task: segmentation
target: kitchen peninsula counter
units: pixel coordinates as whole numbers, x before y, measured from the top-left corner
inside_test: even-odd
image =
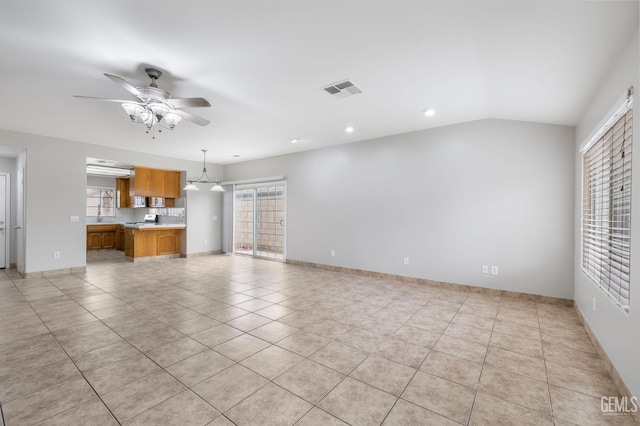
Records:
[[[187,226],[183,224],[151,224],[141,223],[139,224],[125,224],[125,256],[126,260],[136,262],[161,257],[179,257],[181,250],[180,244],[182,235]]]

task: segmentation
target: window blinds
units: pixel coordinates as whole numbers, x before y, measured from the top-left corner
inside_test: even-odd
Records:
[[[582,264],[584,271],[618,303],[623,307],[627,308],[629,304],[630,282],[630,242],[631,208],[632,124],[632,111],[630,107],[599,140],[595,142],[583,155],[583,173]]]

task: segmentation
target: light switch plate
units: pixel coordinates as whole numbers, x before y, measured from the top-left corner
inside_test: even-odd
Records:
[[[70,216],[70,222],[73,223],[78,223],[79,221],[79,216]]]

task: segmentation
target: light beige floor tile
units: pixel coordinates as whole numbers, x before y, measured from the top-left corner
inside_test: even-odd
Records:
[[[281,305],[272,305],[265,308],[255,311],[256,314],[266,317],[273,320],[277,320],[281,318],[294,312],[294,310]]]
[[[428,348],[432,348],[440,337],[442,334],[419,328],[407,326],[403,326],[394,332],[393,337],[415,345],[423,346]]]
[[[221,324],[197,333],[191,336],[192,338],[205,345],[211,347],[213,347],[240,335],[244,333],[243,332],[225,324]]]
[[[13,400],[18,398],[74,378],[82,378],[74,365],[68,360],[64,360],[56,363],[46,365],[32,369],[25,370],[16,374],[3,377],[0,381],[0,401],[5,404]]]
[[[377,388],[396,396],[400,396],[409,382],[413,377],[417,370],[375,355],[370,355],[367,359],[358,366],[349,376],[352,377]]]
[[[551,408],[549,398],[549,391],[547,383],[527,378],[523,376],[486,365],[483,369],[478,390],[493,396],[527,407],[547,415],[551,415]]]
[[[0,345],[11,342],[41,335],[50,333],[49,331],[43,323],[39,322],[39,323],[18,327],[7,329],[0,330]]]
[[[344,374],[348,374],[367,358],[367,353],[334,341],[316,352],[308,359],[310,359],[340,372]]]
[[[207,347],[188,337],[184,337],[177,340],[155,348],[145,352],[145,354],[162,367],[167,367],[203,351],[208,349]]]
[[[275,383],[313,404],[315,404],[340,382],[344,379],[345,375],[309,360],[304,360],[274,380]]]
[[[610,396],[617,396],[618,392],[610,376],[585,370],[575,368],[549,361],[546,361],[546,368],[550,384],[570,389],[579,392],[588,394],[595,397]]]
[[[119,424],[99,398],[94,398],[77,406],[47,419],[39,423],[38,426],[59,426],[80,425],[103,426],[116,426]]]
[[[320,425],[325,426],[348,426],[347,424],[333,416],[318,408],[314,407],[301,418],[295,425],[298,426],[316,426]]]
[[[265,386],[269,381],[261,376],[240,365],[235,365],[194,386],[192,390],[219,411],[224,412],[234,406],[259,389]]]
[[[271,346],[241,361],[242,365],[270,380],[272,380],[295,365],[301,362],[304,358],[291,352],[276,346]]]
[[[491,331],[475,327],[469,325],[454,323],[450,323],[444,333],[446,335],[476,342],[486,346],[489,342],[491,335]]]
[[[351,378],[346,378],[324,398],[319,402],[318,407],[327,412],[352,425],[379,425],[391,409],[397,398],[385,392]]]
[[[406,400],[457,422],[464,424],[468,421],[475,395],[475,391],[469,388],[420,371],[418,371],[407,387],[402,395],[402,399]]]
[[[488,349],[484,364],[500,369],[524,376],[533,379],[545,382],[547,381],[547,375],[544,360],[537,358],[505,350],[498,348],[492,347]]]
[[[637,425],[631,416],[626,415],[606,414],[602,412],[601,399],[588,395],[552,385],[550,385],[550,391],[554,417],[577,425],[592,426],[615,425]]]
[[[299,329],[285,324],[277,321],[273,321],[248,332],[252,335],[268,342],[275,343],[298,331]]]
[[[383,426],[455,426],[460,424],[421,407],[401,399],[399,399],[384,421]]]
[[[523,337],[515,336],[494,332],[491,336],[489,346],[494,347],[522,354],[539,358],[543,358],[542,343],[540,339],[534,339]]]
[[[408,326],[422,329],[430,331],[435,333],[442,334],[449,324],[449,322],[440,319],[432,318],[420,318],[415,316],[410,319],[404,323],[404,326]]]
[[[98,368],[104,365],[140,354],[138,350],[126,341],[123,340],[116,343],[82,354],[72,357],[73,360],[77,367],[82,371]]]
[[[181,383],[163,371],[144,377],[101,396],[104,403],[121,423],[174,396],[186,389]]]
[[[107,330],[107,331],[80,337],[60,336],[56,337],[58,341],[65,350],[71,357],[110,345],[123,340],[120,336],[111,330]]]
[[[483,364],[487,349],[487,346],[471,341],[449,336],[443,335],[432,349],[434,350],[470,360],[471,361]]]
[[[350,330],[340,336],[336,340],[339,342],[366,352],[373,352],[386,338],[385,336],[374,333],[368,331],[355,328],[355,329]]]
[[[471,313],[466,313],[461,310],[456,314],[452,320],[453,323],[467,325],[489,331],[493,330],[495,321],[493,318],[488,318],[480,316],[474,315]]]
[[[303,328],[315,323],[321,319],[314,315],[303,312],[296,311],[279,319],[279,323],[280,322],[299,328]]]
[[[95,369],[84,371],[84,376],[98,394],[102,395],[136,380],[161,370],[157,365],[142,354],[139,353],[131,357],[107,364]]]
[[[259,426],[267,424],[293,424],[312,408],[312,405],[287,391],[273,384],[269,384],[258,391],[227,412],[226,415],[235,423],[239,425],[252,425]]]
[[[373,353],[375,354],[415,369],[419,368],[425,358],[430,351],[430,349],[426,347],[414,345],[398,339],[389,338],[380,344]]]
[[[255,312],[265,308],[272,305],[272,303],[259,299],[251,299],[240,303],[232,303],[235,307],[251,312]],[[236,297],[235,295],[231,297]]]
[[[532,339],[541,339],[540,330],[537,328],[523,325],[516,323],[498,319],[495,323],[493,331],[497,333],[505,334],[514,336],[518,337],[522,337]]]
[[[8,343],[0,347],[0,377],[20,372],[26,370],[68,359],[66,353],[59,347],[57,343],[51,336],[46,334]]]
[[[302,356],[307,357],[311,355],[318,350],[330,343],[331,339],[303,331],[299,331],[279,341],[277,345]]]
[[[554,362],[576,368],[578,368],[602,374],[607,374],[607,372],[603,362],[597,354],[574,350],[562,345],[555,344],[547,342],[543,342],[543,348],[545,360]]]
[[[219,322],[203,315],[203,316],[196,317],[174,325],[173,328],[187,335],[191,336],[202,331],[209,329],[220,324]]]
[[[214,351],[210,350],[206,350],[170,366],[165,370],[187,386],[191,387],[204,380],[235,364],[233,361]]]
[[[478,392],[474,405],[469,424],[474,426],[495,425],[530,426],[553,426],[552,418],[539,412],[526,408],[520,405],[497,398],[482,392]]]
[[[77,377],[40,390],[3,404],[3,409],[5,420],[8,425],[33,424],[74,407],[96,397],[94,392],[84,379]]]
[[[306,332],[323,336],[328,338],[333,339],[337,338],[351,329],[351,327],[329,319],[323,319],[325,320],[320,320],[304,328]]]
[[[227,324],[242,331],[247,332],[269,323],[273,320],[258,315],[253,313],[249,313],[249,314],[236,318],[227,322]]]
[[[252,355],[265,348],[271,345],[267,342],[247,334],[243,334],[214,347],[214,350],[237,362],[238,362]]]
[[[240,317],[249,313],[249,311],[238,308],[234,306],[230,306],[215,311],[207,314],[205,314],[209,317],[221,322],[225,322]]]
[[[482,369],[482,364],[473,362],[466,359],[433,350],[429,353],[420,368],[420,370],[447,380],[475,389],[478,385]]]
[[[220,413],[192,392],[189,389],[177,395],[170,398],[163,402],[131,419],[123,424],[130,426],[162,425],[167,426],[201,426],[207,424],[219,416]]]

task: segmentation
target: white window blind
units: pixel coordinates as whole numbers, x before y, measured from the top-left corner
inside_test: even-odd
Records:
[[[628,110],[622,112],[610,128],[583,153],[583,203],[582,226],[582,267],[585,272],[622,307],[627,308],[629,304],[630,284],[630,238],[631,216],[632,128],[632,109],[627,106]]]

